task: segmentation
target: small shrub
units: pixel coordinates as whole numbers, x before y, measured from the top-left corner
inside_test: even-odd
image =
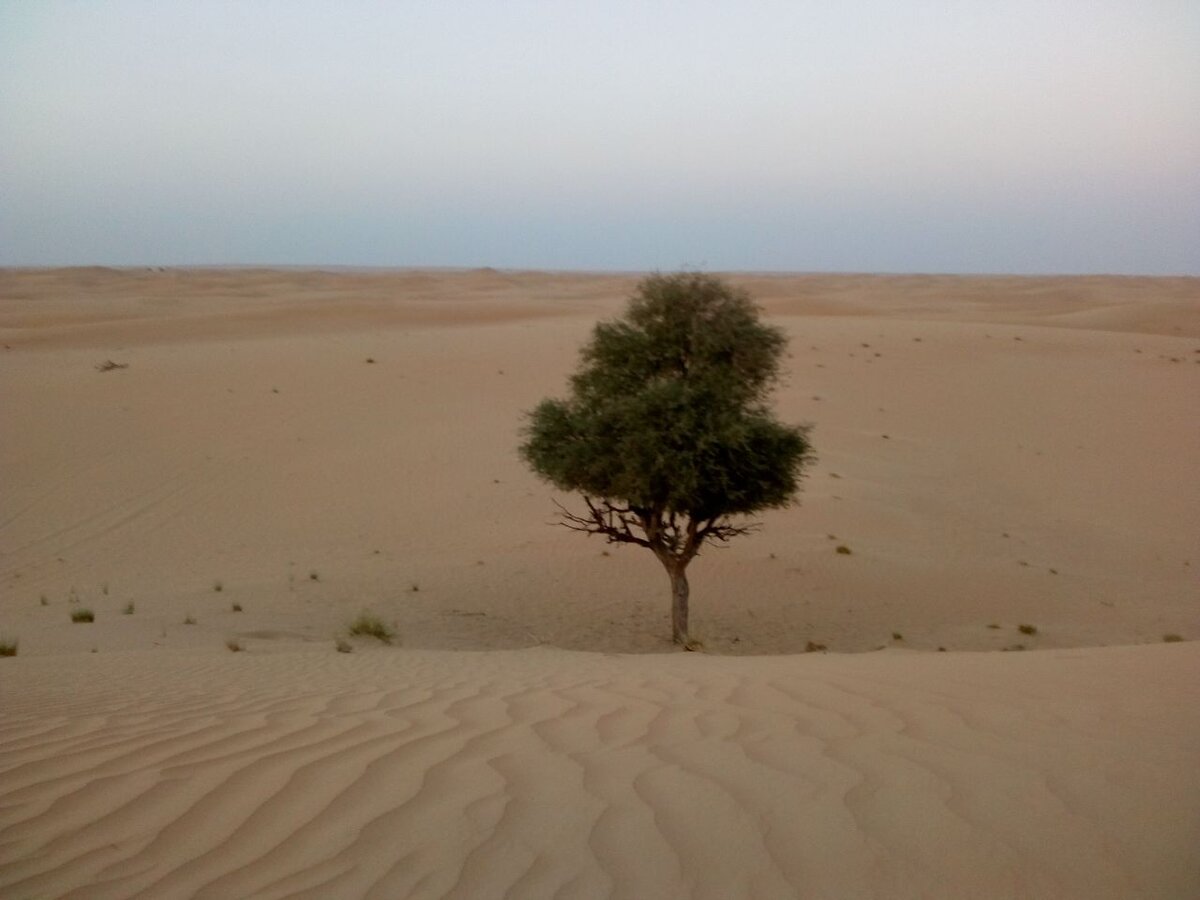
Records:
[[[827,650],[827,646],[823,643],[810,640],[806,643],[805,652],[809,653],[816,652],[822,652]]]
[[[836,553],[843,555],[851,555],[852,551],[849,547],[843,544],[836,547]]]
[[[135,610],[135,605],[133,601],[129,601],[122,610],[122,613],[126,615],[132,615]]]
[[[225,646],[232,652],[240,652],[244,650],[243,645],[237,640],[232,638],[225,641]]]
[[[986,627],[990,629],[996,630],[1002,627],[997,623],[989,623]]]
[[[197,620],[190,614],[185,617],[183,621],[183,625],[193,625],[197,624]]]
[[[16,656],[18,652],[19,642],[17,639],[0,638],[0,657],[12,657]]]
[[[374,637],[386,644],[390,644],[395,633],[390,629],[376,616],[363,612],[351,623],[348,630],[351,636],[367,636]]]
[[[102,594],[105,596],[109,596],[109,584],[106,582],[101,585]]]
[[[337,638],[335,641],[335,648],[338,653],[350,653],[353,649],[352,645],[346,640],[342,638]]]
[[[892,632],[892,640],[897,641],[903,641],[904,639],[902,633],[896,632]]]
[[[243,608],[239,602],[233,602],[231,605],[231,611],[236,613],[238,612],[242,612]]]
[[[49,602],[48,598],[45,594],[41,594],[39,599],[41,607],[48,606]]]
[[[1163,641],[1167,643],[1181,642],[1184,640],[1183,636],[1177,633],[1169,633],[1163,635]]]
[[[214,582],[213,588],[214,592],[223,592],[223,583],[219,580]]]
[[[318,582],[320,579],[319,573],[315,570],[309,571],[309,578],[311,581]]]
[[[1017,627],[1019,632],[1026,635],[1034,635],[1038,633],[1038,630],[1036,626],[1029,624],[1021,624]]]
[[[94,621],[94,614],[92,610],[84,608],[71,610],[70,618],[73,623],[90,623]]]

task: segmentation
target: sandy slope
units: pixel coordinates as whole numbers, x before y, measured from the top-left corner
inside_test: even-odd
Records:
[[[1200,885],[1195,685],[1200,682],[1200,644],[1014,654],[885,654],[738,659],[694,656],[617,657],[544,650],[479,653],[380,650],[347,656],[318,650],[263,656],[184,652],[167,665],[146,653],[31,658],[4,679],[0,888],[6,897],[788,897],[1186,898]]]
[[[554,497],[516,459],[521,411],[561,389],[593,322],[619,311],[634,277],[501,272],[0,271],[0,637],[19,638],[19,656],[0,660],[0,894],[16,896],[364,896],[553,896],[1193,897],[1200,877],[1187,849],[1198,845],[1196,643],[1162,645],[1163,635],[1199,636],[1200,280],[738,275],[793,338],[780,416],[813,423],[818,456],[800,507],[764,516],[764,531],[693,564],[693,624],[709,655],[667,655],[665,578],[644,552],[612,549],[551,526]],[[335,654],[331,639],[363,608],[396,625],[399,646]],[[792,656],[812,641],[838,652],[898,648],[881,654]],[[72,625],[68,613],[86,606],[97,621]],[[1042,653],[981,653],[1020,645]]]

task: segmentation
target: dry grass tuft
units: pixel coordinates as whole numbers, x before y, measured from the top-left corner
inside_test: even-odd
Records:
[[[351,624],[348,629],[349,634],[353,636],[367,636],[375,638],[386,644],[390,644],[395,633],[379,618],[363,611]]]

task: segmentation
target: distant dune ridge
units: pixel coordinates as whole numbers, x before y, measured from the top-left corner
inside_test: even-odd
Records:
[[[692,564],[692,628],[706,654],[671,653],[664,577],[654,560],[555,528],[553,496],[517,459],[522,411],[562,389],[593,323],[618,313],[638,276],[484,270],[110,269],[0,270],[0,641],[17,641],[16,656],[0,659],[0,895],[7,897],[1200,897],[1200,703],[1200,477],[1200,279],[730,274],[792,339],[777,411],[783,421],[812,423],[817,456],[798,507],[763,516],[763,530]],[[395,631],[392,645],[345,631],[363,611]]]

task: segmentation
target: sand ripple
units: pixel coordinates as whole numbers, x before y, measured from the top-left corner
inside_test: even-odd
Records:
[[[1181,646],[1029,654],[773,658],[615,657],[538,650],[508,653],[364,652],[349,656],[313,651],[264,656],[185,653],[165,663],[154,654],[18,659],[5,664],[0,735],[0,891],[6,897],[838,897],[1186,897],[1200,884],[1200,872],[1189,849],[1200,844],[1195,760],[1200,757],[1200,729],[1187,693],[1200,674],[1200,652]]]

